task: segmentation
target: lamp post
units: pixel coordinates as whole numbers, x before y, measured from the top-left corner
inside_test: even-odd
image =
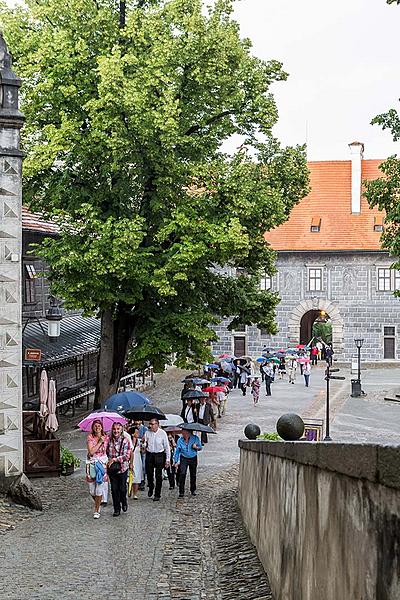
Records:
[[[363,346],[364,340],[363,338],[355,338],[354,341],[358,351],[358,381],[360,384],[361,386],[361,362],[360,358],[361,352],[361,347]]]
[[[62,312],[55,298],[51,296],[50,301],[50,306],[46,312],[46,318],[48,325],[48,337],[51,342],[55,342],[59,338],[60,334],[60,322],[62,318]]]

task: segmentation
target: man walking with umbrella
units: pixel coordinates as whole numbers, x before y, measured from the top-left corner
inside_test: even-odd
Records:
[[[182,437],[179,438],[174,455],[174,460],[175,464],[180,465],[179,484],[179,499],[184,497],[185,484],[187,470],[189,467],[190,479],[190,489],[192,496],[196,495],[197,460],[197,453],[202,450],[202,445],[199,438],[192,431],[182,428]]]
[[[162,472],[163,468],[167,469],[170,465],[170,446],[166,432],[160,428],[158,419],[152,418],[149,423],[150,429],[144,435],[144,439],[146,451],[146,471],[148,486],[148,496],[152,497],[154,491],[154,501],[159,501],[161,496],[162,480]],[[154,471],[155,473],[155,490],[154,487]]]

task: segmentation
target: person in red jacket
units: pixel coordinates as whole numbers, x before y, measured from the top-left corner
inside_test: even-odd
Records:
[[[318,354],[318,348],[315,346],[314,345],[311,349],[311,356],[312,364],[315,365],[317,364]]]

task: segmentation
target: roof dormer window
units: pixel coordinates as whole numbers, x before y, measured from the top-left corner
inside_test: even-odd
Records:
[[[321,218],[319,217],[313,217],[311,222],[310,231],[315,233],[320,232],[321,224]]]
[[[374,231],[377,232],[383,232],[384,226],[384,217],[381,215],[379,215],[374,217]]]

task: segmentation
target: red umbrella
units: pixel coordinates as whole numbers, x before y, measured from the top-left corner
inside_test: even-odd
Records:
[[[297,344],[295,347],[298,349],[304,349],[305,347],[305,345],[301,344]]]
[[[203,391],[209,393],[225,392],[226,390],[226,388],[221,386],[210,386],[203,388]]]

